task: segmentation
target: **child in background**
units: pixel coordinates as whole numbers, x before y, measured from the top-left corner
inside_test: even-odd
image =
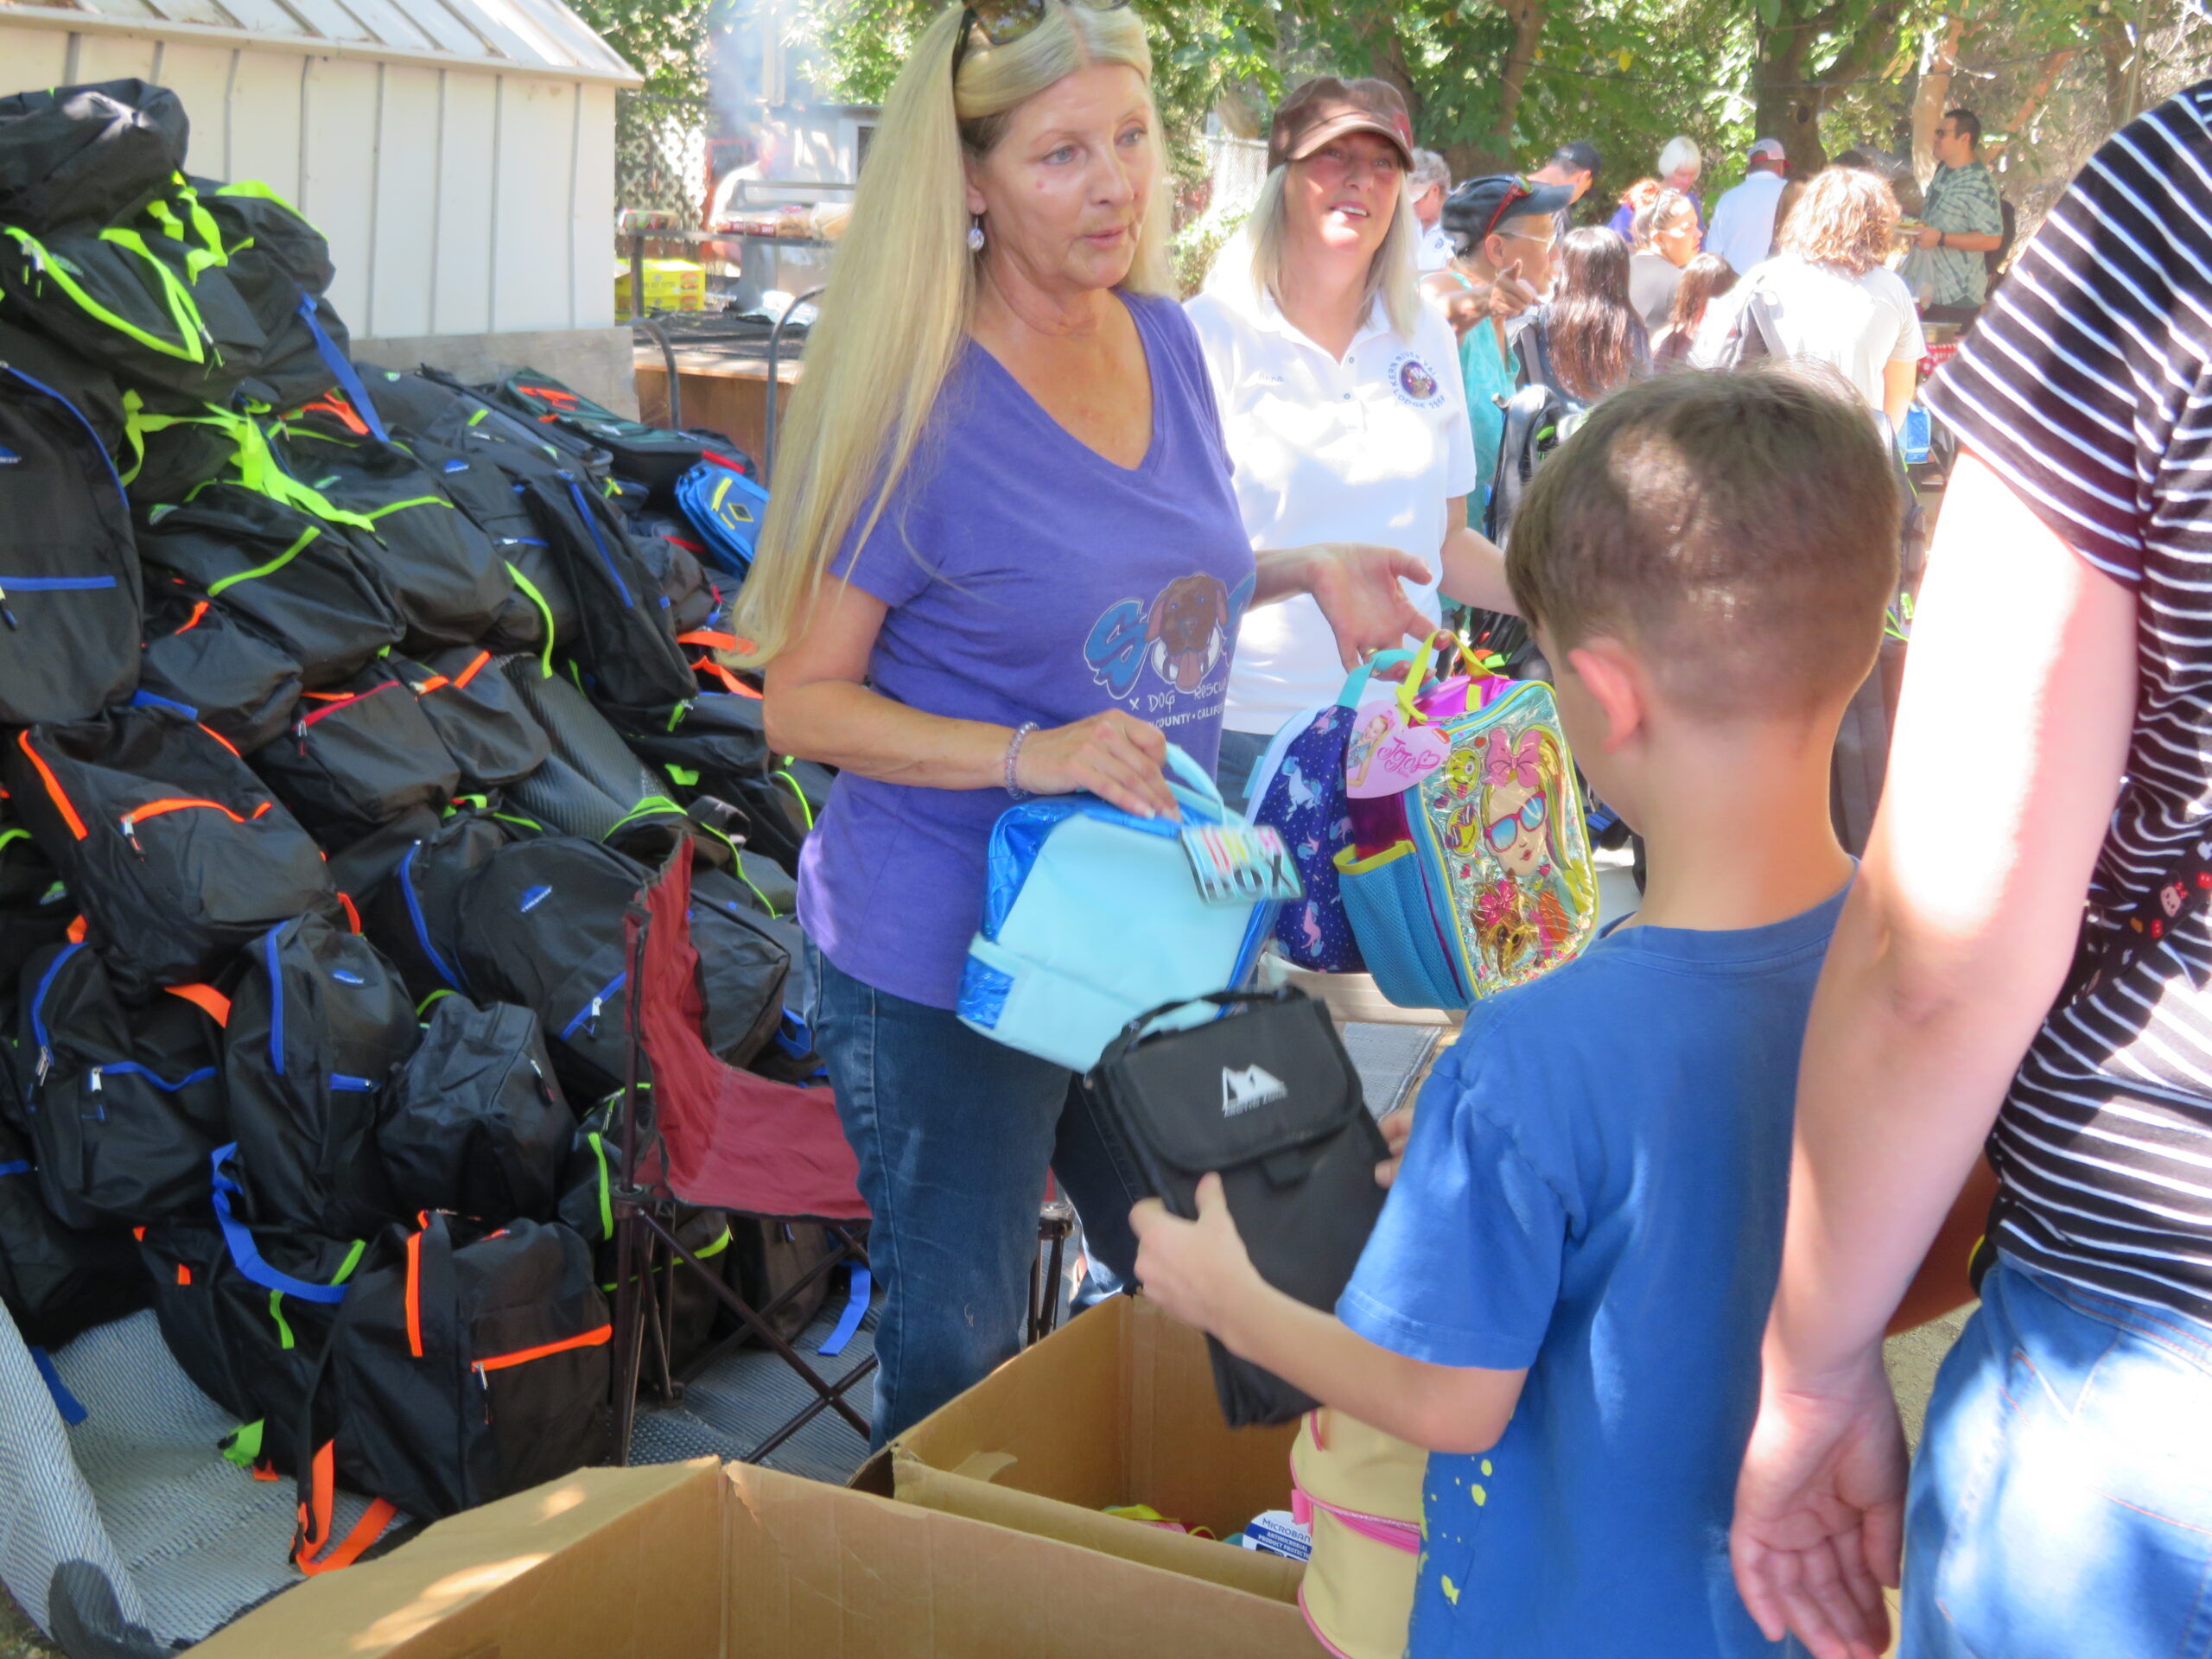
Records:
[[[1193,1224],[1141,1204],[1138,1274],[1148,1295],[1241,1354],[1370,1425],[1431,1450],[1423,1491],[1425,1536],[1408,1652],[1526,1659],[1770,1653],[1733,1589],[1726,1541],[1737,1469],[1757,1402],[1760,1336],[1777,1271],[1786,1196],[1796,1059],[1816,975],[1853,868],[1829,827],[1829,759],[1842,709],[1872,666],[1895,580],[1901,498],[1887,449],[1847,386],[1828,371],[1787,365],[1728,376],[1676,376],[1630,386],[1599,406],[1533,480],[1508,553],[1513,591],[1554,667],[1563,728],[1594,791],[1646,837],[1649,875],[1643,908],[1570,963],[1478,1005],[1426,1087],[1382,1217],[1334,1317],[1275,1292],[1255,1275],[1211,1177]]]

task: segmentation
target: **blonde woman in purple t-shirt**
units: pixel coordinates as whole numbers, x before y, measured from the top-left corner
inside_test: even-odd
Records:
[[[766,721],[773,747],[842,769],[801,866],[800,917],[810,935],[816,1033],[874,1217],[871,1255],[885,1282],[873,1430],[880,1445],[1014,1352],[1048,1166],[1084,1215],[1094,1253],[1126,1267],[1128,1192],[1100,1146],[1071,1073],[969,1032],[954,1014],[966,950],[981,915],[988,832],[1012,798],[1087,791],[1145,817],[1175,811],[1160,770],[1168,740],[1212,766],[1238,620],[1252,606],[1310,592],[1330,619],[1348,664],[1420,626],[1399,582],[1427,579],[1420,560],[1387,549],[1338,545],[1253,553],[1239,519],[1217,414],[1192,330],[1168,295],[1167,212],[1145,35],[1135,12],[1058,0],[998,0],[941,14],[925,33],[889,97],[780,446],[784,456],[741,620],[766,670]]]

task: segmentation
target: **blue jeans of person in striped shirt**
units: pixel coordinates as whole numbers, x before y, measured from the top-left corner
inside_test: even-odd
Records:
[[[1907,1513],[1903,1659],[2142,1659],[2212,1652],[2212,1328],[2174,1313],[2122,1301],[2025,1268],[2002,1256],[1983,1281],[1983,1301],[1939,1374],[1912,1479]]]

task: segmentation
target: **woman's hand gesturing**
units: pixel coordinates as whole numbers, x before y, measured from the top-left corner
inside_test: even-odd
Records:
[[[1088,791],[1122,810],[1141,817],[1180,817],[1176,802],[1162,773],[1167,741],[1159,728],[1118,709],[1111,709],[1065,726],[1033,733],[1024,742],[1016,760],[1016,783],[1022,791],[1039,795],[1054,795]]]
[[[1432,574],[1422,560],[1399,550],[1364,543],[1321,543],[1309,550],[1313,556],[1307,588],[1334,632],[1343,667],[1350,671],[1374,652],[1399,646],[1408,635],[1424,637],[1435,626],[1408,598],[1403,582],[1428,583]]]

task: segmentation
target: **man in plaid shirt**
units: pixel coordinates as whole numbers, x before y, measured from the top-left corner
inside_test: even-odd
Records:
[[[1900,273],[1923,307],[1980,307],[1986,297],[1987,274],[1985,255],[2001,246],[2003,223],[1999,192],[1992,174],[1977,158],[1981,124],[1972,111],[1956,108],[1948,112],[1936,130],[1934,143],[1939,166],[1925,193],[1921,230]]]

